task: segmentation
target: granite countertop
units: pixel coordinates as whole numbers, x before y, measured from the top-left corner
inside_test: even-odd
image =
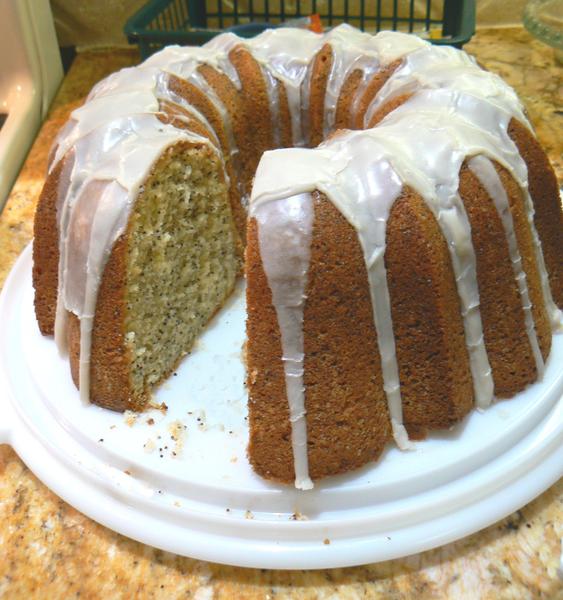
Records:
[[[563,581],[557,576],[563,533],[563,480],[533,502],[497,524],[457,542],[406,558],[353,568],[312,571],[275,571],[235,568],[175,556],[128,539],[91,521],[51,493],[27,468],[8,445],[0,447],[0,597],[84,598],[105,597],[118,598],[143,597],[208,599],[213,598],[395,598],[563,598]],[[31,240],[33,215],[43,181],[48,151],[55,133],[96,81],[119,68],[137,63],[139,59],[135,50],[113,50],[79,53],[64,81],[0,217],[0,287],[22,248]],[[552,51],[519,28],[480,30],[466,48],[482,65],[504,77],[518,91],[561,180],[563,176],[562,143],[563,138],[562,69],[555,64]]]

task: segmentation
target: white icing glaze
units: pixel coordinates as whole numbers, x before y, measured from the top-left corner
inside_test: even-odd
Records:
[[[55,162],[71,147],[74,159],[69,173],[65,173],[68,182],[59,213],[59,279],[55,331],[55,338],[61,352],[66,352],[66,310],[73,313],[80,318],[80,363],[79,378],[81,398],[87,403],[89,396],[89,383],[91,334],[98,290],[104,267],[114,242],[124,231],[133,202],[154,163],[167,148],[182,140],[204,144],[214,148],[207,139],[162,123],[151,109],[158,110],[158,103],[140,94],[134,97],[142,100],[135,107],[147,111],[126,116],[110,102],[101,103],[95,98],[73,113],[74,126],[66,139],[59,140]],[[108,97],[122,105],[121,94],[113,94]],[[107,116],[106,122],[100,117],[103,111]]]
[[[241,43],[241,38],[232,33],[228,32],[217,36],[211,40],[205,45],[205,49],[209,51],[213,57],[213,61],[212,65],[220,71],[227,75],[233,84],[239,90],[243,89],[238,73],[236,69],[229,59],[229,53],[237,46],[247,46]]]
[[[532,305],[529,295],[525,271],[522,266],[522,261],[519,251],[507,194],[497,172],[489,159],[482,156],[475,156],[469,160],[468,165],[471,170],[479,180],[493,201],[504,228],[515,278],[518,286],[524,313],[526,330],[536,365],[538,379],[543,378],[544,368],[544,361],[540,350],[531,309]]]
[[[355,98],[359,98],[362,91],[373,75],[390,62],[404,56],[417,49],[428,46],[427,42],[413,36],[402,34],[389,36],[387,32],[382,32],[374,36],[357,30],[345,23],[331,30],[326,36],[325,43],[330,43],[333,59],[325,96],[324,125],[323,129],[325,139],[334,130],[336,108],[341,89],[348,76],[356,69],[361,70],[363,74],[363,85],[357,90]]]
[[[241,86],[237,71],[228,58],[229,52],[236,46],[240,44],[242,40],[232,33],[224,33],[214,38],[202,47],[191,47],[169,46],[148,58],[142,66],[155,67],[173,73],[186,80],[191,80],[200,65],[206,64],[227,75],[233,84],[240,90]]]
[[[401,65],[387,81],[369,106],[364,119],[364,126],[369,125],[376,111],[394,97],[403,94],[417,93],[431,89],[436,90],[441,89],[454,90],[458,92],[472,95],[490,105],[494,106],[515,117],[525,125],[530,126],[524,114],[522,106],[516,94],[498,75],[481,69],[469,55],[452,47],[425,46],[405,56]]]
[[[408,437],[402,423],[402,411],[399,380],[384,259],[386,224],[391,206],[400,193],[402,185],[388,161],[384,159],[382,149],[364,137],[356,140],[353,156],[347,153],[347,143],[326,145],[313,151],[304,150],[282,150],[265,153],[258,169],[252,196],[251,215],[258,214],[265,207],[278,204],[274,201],[282,199],[294,193],[311,192],[317,189],[325,193],[356,230],[364,253],[372,302],[373,315],[381,361],[382,375],[395,439],[400,447],[409,448]],[[292,172],[280,171],[277,191],[262,188],[266,174],[272,173],[284,163],[284,153],[292,156]],[[336,145],[334,154],[326,151]],[[357,173],[371,174],[363,179]],[[261,247],[267,249],[266,238]]]
[[[424,90],[389,115],[376,130],[344,134],[312,151],[276,151],[265,154],[258,170],[252,197],[252,203],[260,203],[293,194],[318,189],[329,197],[358,231],[360,238],[367,225],[357,206],[352,212],[344,205],[353,199],[360,207],[370,195],[364,191],[376,166],[366,167],[364,160],[367,155],[375,161],[387,160],[403,182],[421,194],[434,214],[448,242],[461,303],[477,406],[483,408],[492,400],[493,384],[482,333],[474,253],[471,242],[469,222],[458,194],[458,173],[464,158],[477,154],[485,154],[504,165],[515,175],[523,190],[527,191],[527,174],[526,167],[506,132],[511,115],[497,105],[484,102],[476,96],[449,90]],[[391,416],[396,414],[393,386],[384,375]],[[389,315],[379,321],[375,320],[379,339],[384,325],[391,326]],[[370,255],[366,252],[366,264],[369,270]],[[392,187],[388,187],[389,197],[393,197]],[[444,120],[443,114],[448,114],[449,120]]]
[[[174,112],[174,117],[186,123],[189,128],[190,120],[184,113],[188,113],[188,115],[201,123],[210,134],[216,146],[223,149],[220,139],[212,126],[205,116],[192,105],[183,98],[170,90],[167,101],[178,106],[182,110],[178,112]],[[161,108],[164,106],[161,103]]]
[[[368,183],[379,161],[386,160],[402,182],[420,193],[435,216],[448,243],[461,304],[476,401],[479,407],[486,407],[492,399],[493,384],[482,333],[474,253],[471,242],[470,227],[458,191],[458,173],[464,158],[481,153],[497,159],[504,164],[513,157],[510,150],[500,150],[498,137],[458,116],[444,121],[440,105],[433,113],[430,105],[424,106],[420,97],[414,103],[400,107],[377,128],[369,131],[345,133],[313,150],[281,150],[265,154],[258,169],[251,203],[258,203],[316,189],[325,193],[361,235],[368,230],[367,215],[358,208],[369,199]],[[384,380],[391,414],[395,414],[392,379],[387,380],[384,371]],[[379,340],[386,327],[392,332],[389,315],[375,325]],[[441,102],[453,102],[463,106],[463,98],[455,95],[441,97]],[[373,162],[368,168],[364,162],[367,155]],[[370,256],[366,254],[366,267],[370,267]],[[396,370],[396,366],[388,369],[389,373]]]
[[[312,60],[322,45],[324,37],[306,30],[286,28],[265,30],[258,36],[244,42],[251,50],[254,57],[271,75],[285,85],[291,119],[292,138],[294,146],[306,146],[303,130],[302,117],[303,106],[308,106],[308,94],[309,86],[304,84]]]
[[[281,147],[282,144],[281,139],[280,114],[280,106],[278,85],[284,85],[282,84],[278,84],[278,80],[272,75],[271,71],[267,69],[263,69],[271,114],[272,136],[272,141],[275,148]]]
[[[527,167],[516,146],[508,134],[508,127],[512,118],[521,119],[521,106],[515,106],[510,98],[505,104],[499,100],[491,101],[488,92],[483,98],[479,93],[479,78],[474,79],[475,87],[470,89],[467,78],[459,91],[452,80],[447,88],[426,89],[420,90],[386,117],[381,124],[399,122],[404,116],[415,112],[430,119],[441,120],[445,115],[453,122],[457,119],[462,119],[475,131],[479,131],[482,141],[486,140],[491,152],[495,152],[498,161],[511,172],[521,187],[525,203],[528,223],[532,234],[535,255],[542,285],[542,291],[546,308],[553,329],[563,329],[563,313],[555,304],[552,295],[540,240],[534,222],[534,207],[529,191]]]
[[[311,489],[313,485],[309,477],[307,445],[304,375],[304,357],[303,316],[307,278],[310,256],[310,245],[313,217],[312,199],[310,194],[301,194],[286,198],[274,203],[265,203],[257,207],[253,214],[259,225],[259,243],[262,262],[272,293],[272,301],[276,311],[281,335],[283,361],[291,427],[295,474],[295,486],[299,489]]]
[[[301,128],[300,133],[299,143],[294,145],[300,147],[307,147],[311,145],[310,105],[312,78],[313,67],[307,69],[305,77],[301,85],[300,93],[301,101],[300,114],[301,112],[300,123]]]
[[[218,65],[213,58],[216,52],[209,52],[205,47],[199,48],[190,47],[168,46],[161,51],[151,56],[141,65],[137,69],[147,70],[155,69],[170,73],[195,85],[205,94],[219,114],[228,140],[229,148],[223,148],[224,152],[230,152],[231,160],[235,161],[235,168],[238,150],[229,113],[213,89],[198,71],[198,67],[202,64],[209,64],[217,69]]]
[[[346,24],[341,24],[324,35],[319,35],[303,29],[282,28],[267,30],[252,39],[238,41],[251,51],[255,59],[274,77],[285,85],[291,119],[293,146],[307,146],[309,138],[309,127],[308,120],[310,81],[310,66],[317,52],[328,42],[331,46],[334,58],[325,98],[325,110],[324,131],[325,137],[333,130],[336,107],[341,88],[349,73],[357,68],[364,72],[364,78],[367,82],[381,65],[385,66],[390,62],[415,50],[428,45],[428,43],[414,36],[397,33],[381,32],[374,36],[360,31]],[[232,44],[232,38],[229,38],[228,44]]]
[[[384,67],[401,58],[421,48],[435,48],[435,46],[431,46],[428,42],[416,36],[399,32],[385,31],[380,31],[373,38],[373,45],[376,49],[380,64]]]
[[[540,275],[541,282],[544,301],[552,329],[559,331],[563,331],[563,312],[558,308],[553,299],[548,277],[547,269],[545,265],[542,247],[533,219],[535,212],[533,206],[532,200],[527,187],[524,191],[524,198],[527,210],[526,212],[528,222],[532,236],[536,261]]]
[[[323,133],[325,140],[335,127],[336,109],[342,86],[350,74],[357,69],[366,74],[377,72],[380,67],[377,53],[372,44],[373,37],[364,33],[365,37],[361,38],[362,43],[352,44],[347,41],[347,36],[342,37],[333,35],[329,39],[332,51],[332,63],[326,89],[324,104],[324,112]]]

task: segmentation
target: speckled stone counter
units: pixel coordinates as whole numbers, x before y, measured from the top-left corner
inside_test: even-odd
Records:
[[[129,540],[91,521],[63,502],[38,481],[9,447],[0,445],[0,598],[187,598],[204,599],[329,598],[333,599],[364,598],[491,598],[563,598],[563,580],[557,576],[563,531],[563,485],[561,481],[533,502],[501,522],[463,540],[407,558],[354,568],[317,571],[271,571],[234,568],[178,557]],[[519,29],[481,30],[465,49],[474,54],[482,65],[502,75],[518,91],[561,180],[563,175],[562,145],[563,139],[562,68],[555,65],[552,51]],[[95,82],[110,72],[139,61],[134,50],[109,50],[78,55],[59,92],[49,116],[37,138],[0,219],[0,286],[3,282],[17,256],[31,239],[33,214],[44,176],[49,147],[56,131]]]

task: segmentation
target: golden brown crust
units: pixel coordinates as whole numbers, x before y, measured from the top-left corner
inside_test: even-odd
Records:
[[[333,205],[322,194],[314,193],[315,215],[312,234],[311,259],[304,313],[305,375],[309,472],[314,479],[349,471],[377,458],[391,435],[371,306],[371,301],[362,251],[355,231]],[[288,403],[285,386],[279,328],[270,290],[260,259],[255,219],[249,221],[247,253],[247,336],[249,340],[247,354],[250,438],[248,453],[253,467],[261,476],[290,484],[294,478]]]
[[[197,118],[192,114],[180,106],[162,99],[159,103],[159,108],[164,114],[158,116],[159,120],[164,123],[169,124],[176,128],[192,132],[209,140],[213,145],[217,147],[217,142],[211,131],[204,125],[202,121]]]
[[[292,130],[292,122],[287,93],[285,86],[283,83],[276,80],[276,87],[278,95],[279,105],[279,117],[280,139],[282,148],[292,147],[294,144]]]
[[[362,95],[359,99],[357,112],[354,118],[354,129],[364,129],[364,121],[365,115],[372,101],[383,86],[394,72],[402,63],[402,59],[397,59],[376,73],[374,75],[371,79]]]
[[[374,114],[371,119],[369,123],[369,128],[373,128],[381,121],[390,113],[407,101],[413,94],[402,94],[391,99],[379,108]]]
[[[57,201],[61,177],[72,158],[69,154],[61,160],[48,175],[39,199],[34,220],[33,265],[32,278],[35,292],[34,299],[35,312],[40,330],[43,335],[52,335],[54,331],[58,286],[59,245],[58,240],[57,211]]]
[[[322,142],[324,135],[324,108],[326,89],[332,65],[333,59],[332,49],[330,44],[324,44],[322,48],[318,51],[310,67],[311,71],[309,99],[309,146],[315,147]]]
[[[322,194],[313,193],[314,216],[303,328],[305,353],[304,376],[309,465],[310,476],[315,479],[352,470],[378,458],[391,435],[373,315],[364,257],[356,232],[332,203]]]
[[[391,434],[372,313],[370,296],[362,250],[355,231],[333,205],[321,193],[314,195],[315,213],[303,329],[305,349],[305,376],[309,471],[313,479],[338,474],[361,466],[377,458]],[[279,328],[268,282],[264,273],[259,251],[256,220],[250,219],[246,252],[247,278],[247,335],[248,339],[247,360],[250,437],[248,456],[255,470],[264,477],[290,484],[294,478],[288,403],[286,393]]]
[[[204,116],[213,129],[219,140],[222,149],[227,157],[230,152],[230,146],[228,138],[222,118],[218,110],[204,92],[195,85],[178,77],[173,75],[169,75],[168,85],[171,91],[185,100]]]
[[[127,262],[127,232],[116,241],[105,267],[98,294],[92,335],[90,381],[90,401],[100,406],[118,411],[143,409],[147,397],[133,398],[132,393],[129,372],[131,362],[128,349],[125,343],[125,299]],[[74,381],[78,388],[78,366],[80,354],[80,321],[75,315],[69,314],[68,328],[69,358]]]
[[[360,69],[354,69],[347,77],[343,84],[337,101],[335,115],[335,129],[348,129],[353,128],[353,103],[358,88],[363,78],[363,71]]]
[[[493,201],[465,162],[460,171],[459,191],[470,223],[472,242],[476,258],[477,280],[479,292],[480,312],[486,349],[493,376],[495,397],[504,397],[513,395],[535,380],[537,373],[534,359],[525,326],[522,303],[510,258],[507,239],[503,225]]]
[[[80,347],[80,321],[78,317],[71,312],[65,311],[67,321],[66,340],[69,358],[69,364],[71,373],[71,377],[77,389],[79,389],[79,369]]]
[[[529,295],[532,305],[532,312],[536,333],[542,356],[546,360],[551,347],[552,335],[551,326],[544,301],[540,276],[535,254],[532,236],[528,220],[527,211],[520,187],[508,171],[499,165],[495,165],[503,186],[507,192],[517,243],[522,260],[522,266],[525,272]]]
[[[229,59],[237,71],[241,85],[241,95],[244,111],[238,118],[245,118],[245,125],[248,131],[249,143],[248,153],[249,157],[246,167],[249,171],[247,177],[252,180],[260,159],[264,152],[273,148],[272,118],[270,113],[269,100],[265,79],[260,66],[249,51],[243,46],[237,46],[229,52]]]
[[[141,410],[148,399],[147,396],[133,397],[129,371],[131,362],[129,351],[125,343],[125,314],[126,308],[125,297],[127,270],[127,232],[115,244],[105,268],[99,291],[93,327],[91,351],[90,394],[93,403],[115,410],[122,411],[127,409]]]
[[[246,330],[248,339],[246,361],[249,419],[249,431],[248,458],[255,471],[263,477],[287,483],[292,482],[294,478],[293,457],[291,442],[291,431],[282,358],[281,340],[276,313],[272,303],[272,297],[260,257],[256,219],[250,219],[248,225],[246,255],[247,301],[247,319]]]
[[[424,438],[427,430],[448,427],[460,420],[471,409],[473,402],[473,389],[458,293],[447,246],[435,218],[421,196],[406,187],[393,205],[387,225],[385,259],[398,364],[404,423],[411,437],[417,439]]]
[[[245,112],[245,105],[242,96],[231,81],[228,76],[209,65],[204,64],[198,67],[198,71],[214,91],[224,105],[229,117],[238,152],[236,169],[239,173],[241,188],[244,193],[250,193],[252,176],[255,172],[250,172],[249,166],[252,155],[252,146],[247,125],[248,125]]]
[[[513,118],[509,123],[508,134],[516,145],[528,168],[529,189],[535,210],[534,223],[542,243],[544,258],[549,277],[550,284],[554,300],[559,307],[563,307],[563,210],[560,199],[557,179],[547,156],[537,140],[525,126]]]

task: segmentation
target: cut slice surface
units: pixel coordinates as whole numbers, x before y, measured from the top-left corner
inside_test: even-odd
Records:
[[[232,216],[222,162],[218,154],[206,144],[180,143],[169,149],[160,159],[139,195],[131,214],[127,231],[122,241],[122,271],[125,282],[123,297],[116,297],[113,309],[111,299],[98,303],[95,331],[100,332],[93,338],[91,397],[93,401],[119,410],[142,408],[148,399],[152,388],[171,373],[181,358],[189,352],[201,331],[232,291],[239,266],[236,232]],[[123,381],[124,373],[113,364],[115,332],[121,337],[120,343],[128,365],[127,381]],[[116,277],[115,269],[110,269],[113,255],[106,269],[100,292],[113,289],[106,279]],[[113,323],[118,312],[122,315],[119,323]],[[123,309],[115,307],[122,302]],[[115,377],[107,376],[113,370]]]
[[[190,148],[170,157],[165,168],[149,181],[132,214],[128,255],[125,336],[131,351],[132,367],[132,384],[136,395],[168,375],[182,355],[189,351],[198,335],[232,290],[238,267],[235,245],[235,233],[220,158],[206,147]]]

